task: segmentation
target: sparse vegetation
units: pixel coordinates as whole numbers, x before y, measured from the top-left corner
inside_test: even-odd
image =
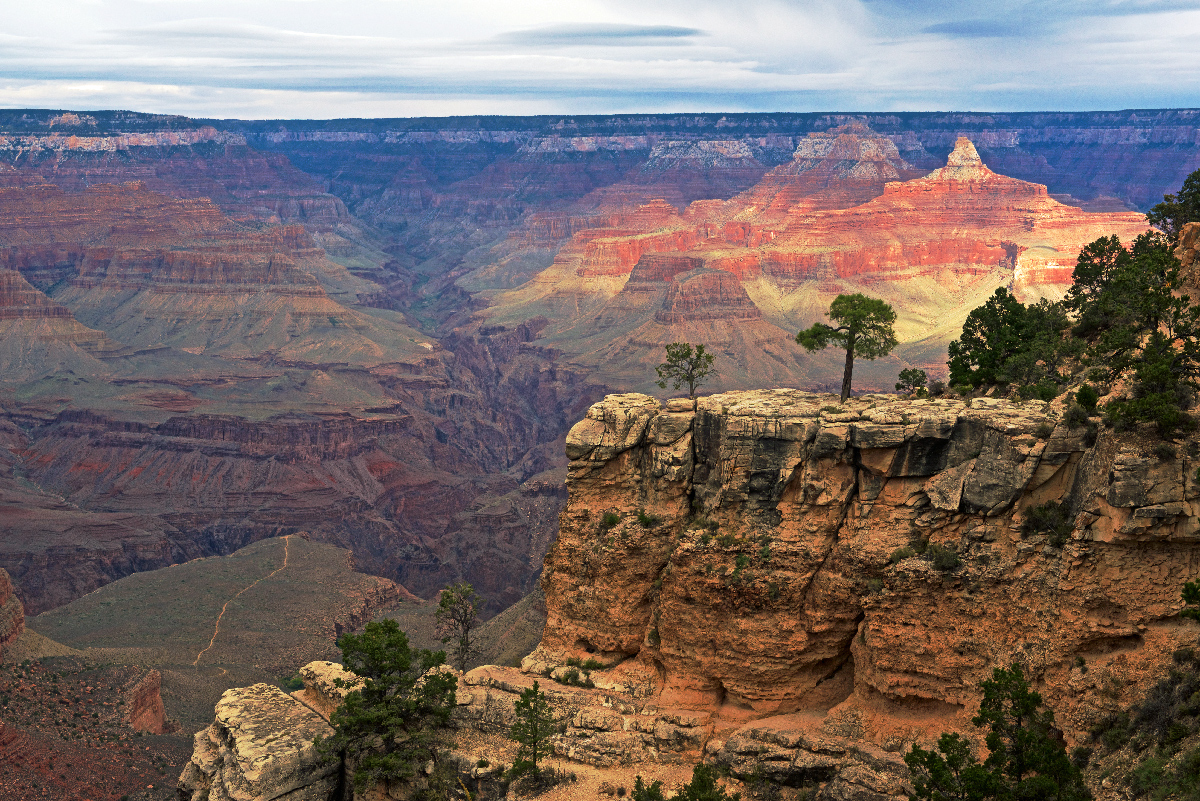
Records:
[[[611,511],[607,511],[602,516],[599,526],[601,532],[606,532],[617,526],[620,522],[621,518],[618,513]]]
[[[657,516],[646,513],[644,509],[637,509],[636,518],[639,524],[640,525],[645,528],[652,528],[661,523],[661,518]]]
[[[1056,501],[1051,501],[1044,504],[1028,509],[1022,522],[1021,531],[1024,536],[1048,535],[1051,547],[1061,548],[1069,537],[1073,528],[1073,517],[1069,515],[1069,510]]]
[[[962,564],[959,554],[953,549],[930,542],[924,555],[933,565],[936,570],[947,572],[958,569]]]
[[[716,377],[718,373],[714,365],[714,355],[707,352],[703,344],[694,346],[684,342],[676,342],[666,346],[666,360],[655,368],[659,379],[656,383],[661,388],[665,389],[669,382],[676,391],[686,384],[690,399],[695,399],[697,387],[712,377]]]

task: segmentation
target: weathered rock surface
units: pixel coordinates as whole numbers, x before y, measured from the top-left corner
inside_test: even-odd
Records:
[[[254,686],[227,690],[217,705],[213,725],[195,735],[195,751],[179,780],[179,797],[193,801],[216,801],[227,798],[260,801],[283,799],[290,801],[328,801],[336,787],[338,763],[320,758],[313,743],[315,737],[332,735],[332,730],[320,715],[272,685],[258,684]]]
[[[0,656],[5,648],[17,639],[22,633],[25,627],[24,608],[20,599],[15,596],[8,573],[0,567]]]
[[[161,693],[161,675],[158,670],[151,670],[125,689],[123,696],[126,722],[132,728],[139,731],[156,734],[162,734],[177,728],[177,724],[173,726],[167,719]]]
[[[756,748],[781,749],[778,735],[766,731],[787,731],[790,745],[770,759],[791,782],[819,774],[847,783],[850,762],[876,796],[904,795],[895,753],[946,728],[967,728],[980,682],[993,667],[1017,662],[1029,673],[1075,742],[1099,717],[1138,696],[1178,643],[1192,636],[1178,621],[1179,585],[1200,563],[1200,514],[1192,457],[1164,460],[1143,455],[1144,441],[1101,432],[1094,446],[1041,401],[1016,404],[997,399],[904,401],[893,396],[861,396],[839,407],[834,398],[791,390],[726,393],[664,408],[641,394],[611,396],[590,410],[569,436],[568,502],[543,580],[549,617],[540,647],[525,667],[553,672],[570,657],[618,664],[601,674],[616,691],[637,689],[658,705],[711,713],[709,752],[736,765]],[[1060,502],[1073,523],[1069,537],[1057,544],[1047,532],[1022,533],[1031,507]]]

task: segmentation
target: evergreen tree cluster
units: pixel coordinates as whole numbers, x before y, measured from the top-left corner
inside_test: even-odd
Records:
[[[1116,236],[1102,237],[1085,246],[1078,258],[1070,290],[1062,302],[1020,303],[1006,288],[999,288],[986,303],[969,313],[961,337],[950,344],[948,366],[951,385],[973,389],[989,385],[1013,385],[1022,397],[1050,400],[1082,369],[1091,381],[1112,383],[1123,374],[1130,379],[1128,394],[1104,406],[1106,421],[1123,431],[1141,422],[1154,422],[1163,436],[1196,426],[1188,412],[1200,381],[1200,310],[1183,291],[1179,263],[1172,252],[1184,224],[1200,219],[1200,169],[1188,177],[1179,195],[1169,195],[1148,214],[1148,220],[1161,229],[1142,234],[1126,247]]]
[[[1032,690],[1020,667],[1014,664],[1010,669],[996,668],[991,679],[980,683],[984,694],[978,714],[971,720],[976,727],[987,728],[986,744],[990,755],[982,763],[977,760],[969,742],[959,734],[942,734],[935,750],[927,750],[915,745],[904,758],[912,773],[915,791],[911,797],[915,801],[1084,801],[1091,798],[1079,769],[1069,758],[1054,726],[1053,712],[1041,708],[1041,695]]]

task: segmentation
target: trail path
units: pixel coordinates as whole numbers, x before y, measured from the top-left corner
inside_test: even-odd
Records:
[[[290,534],[283,537],[285,550],[283,565],[270,573],[260,578],[241,590],[225,602],[217,618],[213,634],[208,645],[198,653],[192,666],[197,666],[202,656],[212,648],[219,633],[222,619],[230,603],[263,581],[269,579],[286,568],[288,564]]]

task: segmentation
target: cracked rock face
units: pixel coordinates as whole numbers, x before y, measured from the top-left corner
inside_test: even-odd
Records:
[[[338,763],[320,759],[313,744],[314,737],[332,735],[332,730],[321,716],[273,685],[258,684],[248,687],[227,690],[217,704],[214,723],[195,735],[194,752],[179,781],[179,797],[193,801],[267,801],[273,799],[292,801],[328,801],[336,787]]]
[[[1114,699],[1138,692],[1141,670],[1166,661],[1178,633],[1179,586],[1200,564],[1195,478],[1192,460],[1146,458],[1106,431],[1089,447],[1084,428],[1068,429],[1043,402],[1012,403],[995,399],[910,401],[891,396],[863,396],[838,407],[834,397],[789,390],[762,390],[701,397],[694,411],[639,395],[608,396],[568,436],[570,498],[543,576],[549,618],[535,661],[560,665],[567,657],[622,662],[614,673],[643,677],[663,704],[713,710],[729,721],[826,710],[837,704],[925,705],[947,721],[974,709],[978,684],[996,666],[1019,662],[1035,677],[1070,738],[1080,734],[1112,701],[1071,673],[1079,658],[1113,675]],[[1064,540],[1020,529],[1032,508],[1051,502],[1064,505],[1071,530]],[[837,697],[829,697],[835,676],[850,676]]]

